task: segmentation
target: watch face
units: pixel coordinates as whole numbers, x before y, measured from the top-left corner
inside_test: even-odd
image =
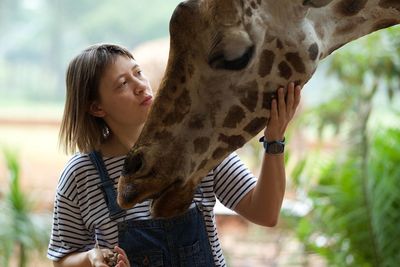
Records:
[[[267,153],[276,154],[282,153],[284,150],[284,145],[278,142],[271,142],[273,143],[269,143],[268,146]]]

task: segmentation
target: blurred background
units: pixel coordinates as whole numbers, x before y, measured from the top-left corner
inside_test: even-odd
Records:
[[[220,206],[216,207],[220,240],[229,266],[331,266],[400,267],[400,169],[398,165],[400,161],[400,27],[393,27],[368,36],[347,45],[322,62],[313,78],[304,88],[301,106],[288,131],[286,157],[288,182],[286,195],[279,223],[276,228],[264,228],[249,223]],[[170,17],[175,7],[180,1],[170,0],[121,0],[115,1],[93,0],[70,1],[64,0],[0,0],[0,266],[53,266],[45,257],[50,231],[54,194],[59,175],[68,158],[58,146],[58,133],[65,96],[64,78],[68,62],[79,52],[90,44],[104,42],[120,44],[132,50],[156,90],[168,57],[168,26]],[[237,152],[257,176],[262,150],[256,137]]]

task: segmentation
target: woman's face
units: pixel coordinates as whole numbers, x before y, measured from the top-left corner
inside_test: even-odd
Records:
[[[99,100],[94,103],[98,109],[99,113],[94,115],[103,118],[111,129],[115,127],[122,127],[131,130],[132,128],[139,127],[144,123],[153,100],[152,90],[149,82],[142,72],[136,61],[125,56],[119,55],[114,62],[107,67],[100,81],[99,90]]]

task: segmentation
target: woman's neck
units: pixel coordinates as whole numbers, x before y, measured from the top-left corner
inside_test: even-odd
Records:
[[[110,135],[104,143],[100,146],[100,150],[103,156],[121,156],[126,155],[133,146],[137,140],[139,136],[142,129],[142,127],[139,127],[141,128],[135,130],[116,133],[112,131]]]

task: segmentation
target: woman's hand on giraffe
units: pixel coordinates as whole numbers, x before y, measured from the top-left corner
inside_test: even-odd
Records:
[[[284,87],[282,87],[277,89],[277,99],[273,99],[271,105],[271,111],[269,120],[266,128],[264,134],[267,141],[279,140],[283,139],[288,124],[293,117],[299,104],[301,96],[300,95],[301,90],[301,86],[295,86],[292,81],[287,87],[287,94],[285,99]]]

